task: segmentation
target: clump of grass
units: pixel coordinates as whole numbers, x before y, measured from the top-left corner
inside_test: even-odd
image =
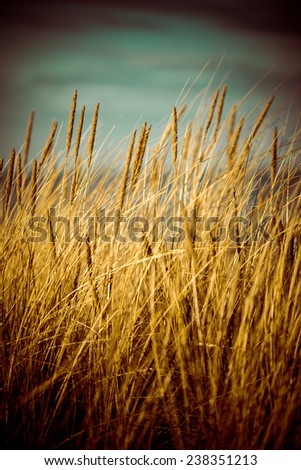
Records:
[[[33,118],[31,114],[22,158],[13,150],[3,169],[5,184],[2,200],[1,244],[0,313],[2,371],[0,375],[2,439],[5,448],[47,449],[132,449],[265,449],[300,448],[301,349],[300,345],[301,305],[300,189],[297,133],[277,140],[279,126],[268,129],[267,114],[274,112],[271,98],[252,126],[236,105],[226,114],[226,85],[219,97],[219,89],[215,92],[207,112],[191,121],[185,122],[185,108],[174,109],[161,138],[149,138],[151,127],[144,123],[136,143],[137,131],[133,131],[126,151],[121,147],[115,151],[125,162],[120,170],[112,167],[112,153],[108,162],[93,160],[99,104],[95,109],[87,145],[82,145],[85,107],[81,109],[75,141],[72,145],[78,93],[73,95],[66,141],[66,156],[74,155],[69,198],[60,203],[64,184],[69,190],[65,161],[61,162],[52,147],[57,126],[55,122],[39,160],[27,161]],[[105,216],[117,215],[104,227],[99,208],[106,208]],[[252,157],[245,163],[252,146]]]

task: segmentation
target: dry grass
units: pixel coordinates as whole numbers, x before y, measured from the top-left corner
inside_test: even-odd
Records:
[[[81,112],[75,144],[72,140],[77,96],[73,97],[67,134],[66,159],[51,151],[57,126],[55,122],[39,159],[35,158],[26,168],[34,114],[30,118],[23,155],[17,157],[17,170],[14,178],[15,150],[3,165],[0,298],[1,344],[1,441],[4,448],[133,449],[183,448],[190,449],[264,449],[299,448],[301,444],[301,378],[300,374],[301,296],[300,197],[298,132],[291,137],[285,136],[280,122],[276,130],[270,122],[272,99],[255,118],[242,116],[239,107],[225,114],[225,86],[218,105],[218,89],[202,118],[185,124],[185,109],[173,108],[169,122],[158,142],[145,122],[135,146],[136,129],[129,139],[129,149],[120,149],[124,169],[116,172],[110,164],[92,162],[99,104],[96,108],[87,145],[81,145],[85,108]],[[177,240],[170,220],[171,216],[183,217],[185,236]],[[117,213],[114,224],[102,225],[100,208],[106,208],[106,215]],[[148,221],[140,234],[133,223],[135,215]],[[70,194],[69,199],[62,195],[62,184]],[[248,224],[239,223],[238,217],[246,217]],[[45,238],[38,243],[32,236]],[[217,117],[212,127],[216,106]],[[141,219],[134,221],[141,227]]]

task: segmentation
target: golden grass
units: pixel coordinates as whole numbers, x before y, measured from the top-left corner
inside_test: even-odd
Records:
[[[173,107],[172,122],[172,159],[175,166],[175,168],[177,164],[178,152],[178,121],[177,110],[175,106]]]
[[[38,171],[38,166],[36,158],[33,163],[33,167],[32,171],[30,189],[30,200],[31,212],[31,216],[34,216],[36,207],[37,193],[37,187],[38,181],[37,183]]]
[[[4,186],[2,196],[0,302],[1,348],[0,352],[1,440],[5,448],[106,449],[264,449],[299,448],[301,444],[301,346],[301,318],[300,173],[298,131],[291,137],[285,135],[280,121],[277,129],[269,124],[269,116],[274,112],[271,98],[251,126],[250,115],[235,122],[240,109],[236,107],[226,114],[226,85],[218,103],[219,89],[202,117],[185,123],[185,109],[174,109],[161,138],[149,140],[150,128],[144,122],[135,148],[136,130],[129,138],[129,149],[120,148],[122,171],[96,158],[92,165],[99,105],[95,110],[87,145],[81,145],[85,108],[81,111],[74,147],[72,141],[77,95],[73,97],[67,134],[66,155],[74,155],[73,166],[51,151],[57,124],[53,126],[40,158],[27,161],[28,181],[24,176],[34,115],[27,132],[23,163],[18,153],[15,177],[15,150],[3,165]],[[118,213],[113,221],[104,226],[100,211],[104,207],[108,217]],[[71,198],[61,198],[63,183]],[[184,233],[175,228],[182,219]],[[217,107],[217,114],[214,127],[212,121]]]
[[[146,145],[144,145],[145,140],[146,141],[147,124],[148,123],[144,122],[141,129],[134,157],[130,185],[132,190],[134,190],[139,176],[143,161]]]
[[[275,182],[276,178],[277,168],[277,155],[278,135],[278,131],[277,127],[275,127],[274,132],[274,138],[272,146],[271,159],[271,185],[273,186]]]
[[[83,106],[81,112],[77,130],[75,147],[74,158],[74,165],[71,185],[70,192],[70,205],[72,206],[75,198],[76,196],[76,188],[78,183],[79,175],[79,170],[78,160],[81,140],[84,120],[85,114],[85,106]]]
[[[50,157],[54,139],[57,128],[57,121],[53,121],[52,125],[51,130],[46,143],[43,149],[40,159],[38,163],[37,171],[40,172],[41,169],[43,165]]]
[[[9,207],[10,200],[12,188],[13,179],[15,162],[15,150],[14,148],[11,152],[9,162],[9,166],[6,181],[5,196],[3,210],[3,214],[7,214]]]
[[[68,161],[69,153],[72,141],[72,139],[74,124],[76,110],[77,100],[77,90],[75,90],[73,96],[70,112],[69,116],[67,134],[66,145],[66,149],[65,160]]]
[[[123,207],[125,198],[126,190],[130,168],[133,153],[137,131],[135,130],[133,133],[132,137],[127,154],[127,156],[125,162],[124,174],[123,175],[120,191],[120,195],[118,205],[118,209],[121,213],[121,211]]]
[[[91,166],[93,153],[95,141],[96,132],[98,120],[99,107],[99,103],[97,103],[94,113],[93,118],[90,135],[88,145],[88,157],[87,162],[89,170]]]
[[[24,140],[23,164],[25,168],[26,168],[28,160],[29,150],[30,148],[31,138],[33,126],[35,116],[35,112],[33,110],[30,115],[26,132],[25,141]]]
[[[22,202],[22,187],[23,189],[22,180],[23,177],[22,172],[22,162],[21,155],[22,154],[18,153],[17,160],[17,166],[16,183],[16,187],[17,199],[19,208],[21,208]]]

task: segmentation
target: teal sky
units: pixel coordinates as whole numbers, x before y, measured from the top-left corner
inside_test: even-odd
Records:
[[[204,66],[208,65],[185,99],[186,104],[192,103],[197,96],[201,98],[209,84],[208,99],[216,86],[226,82],[228,86],[227,106],[240,101],[253,86],[258,84],[246,103],[247,110],[261,103],[277,91],[276,104],[284,115],[290,109],[290,119],[298,113],[300,104],[300,84],[299,39],[294,31],[288,32],[241,27],[239,23],[234,24],[213,14],[171,14],[163,10],[131,8],[111,8],[88,2],[86,6],[57,4],[53,12],[42,6],[35,7],[34,15],[21,22],[22,15],[17,16],[13,29],[6,27],[13,33],[0,50],[1,69],[0,86],[1,99],[0,122],[1,139],[0,146],[1,156],[6,156],[12,147],[20,150],[26,129],[28,116],[32,110],[36,111],[31,158],[35,156],[43,146],[54,118],[62,125],[61,138],[58,148],[63,149],[69,109],[74,88],[78,89],[78,105],[87,105],[86,129],[90,123],[96,102],[101,101],[100,126],[96,137],[99,146],[114,126],[106,144],[109,148],[116,144],[136,126],[145,120],[154,126],[153,133],[154,137],[168,117],[173,105],[180,102],[183,86],[187,90]]]

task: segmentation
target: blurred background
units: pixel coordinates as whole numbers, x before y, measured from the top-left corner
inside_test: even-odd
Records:
[[[34,109],[36,113],[31,150],[31,159],[40,151],[48,135],[53,119],[58,119],[62,135],[59,148],[63,149],[69,110],[74,89],[78,89],[78,106],[87,105],[86,129],[91,120],[96,102],[101,102],[100,125],[97,135],[97,146],[107,138],[105,145],[109,148],[115,145],[145,120],[155,125],[153,132],[166,122],[174,104],[194,102],[206,89],[209,97],[208,84],[212,94],[215,87],[224,83],[228,84],[227,107],[240,102],[252,88],[251,93],[245,103],[249,110],[263,103],[273,94],[278,95],[275,105],[284,121],[294,126],[299,113],[301,100],[300,33],[300,12],[297,2],[288,0],[280,5],[264,0],[248,2],[229,0],[186,0],[182,2],[166,0],[148,2],[138,1],[54,1],[11,3],[1,14],[0,73],[0,156],[5,158],[13,146],[18,151],[22,145],[30,112]]]

